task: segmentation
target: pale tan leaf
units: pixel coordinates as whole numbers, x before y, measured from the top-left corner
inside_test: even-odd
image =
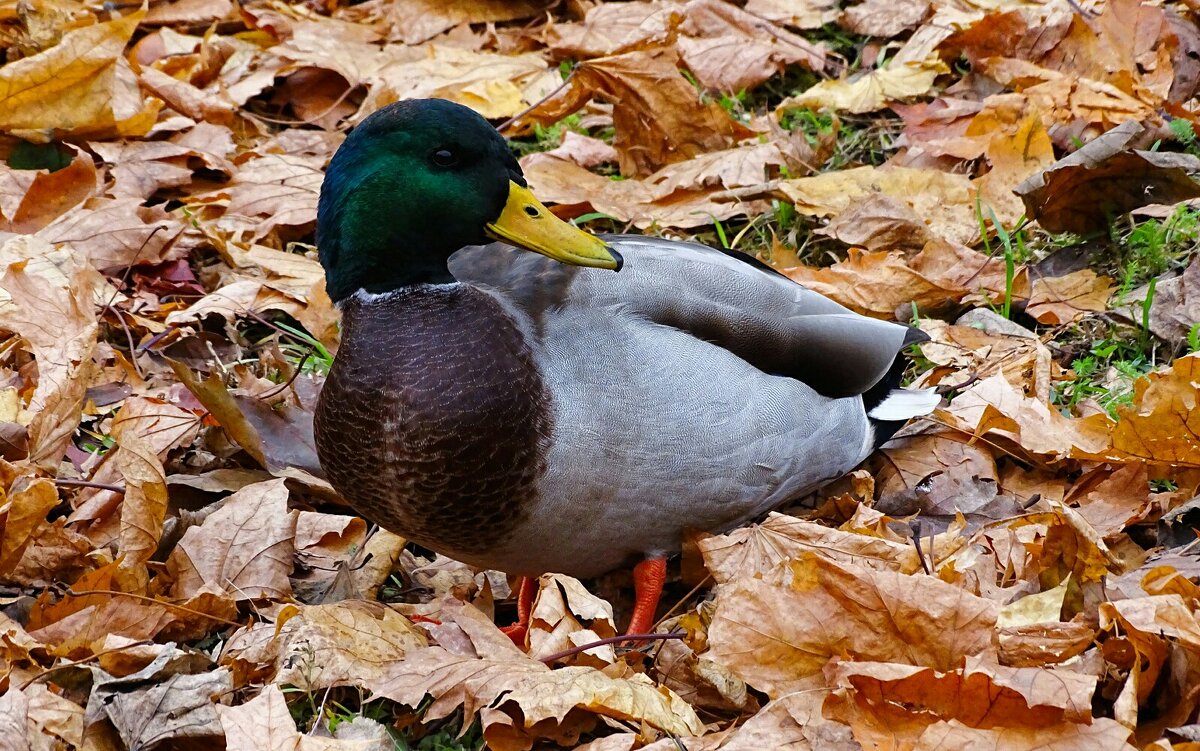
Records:
[[[423,633],[406,618],[381,603],[352,600],[334,604],[302,607],[281,626],[276,681],[315,691],[337,685],[364,685],[387,675],[393,662],[404,659],[405,655],[426,646],[427,641]]]
[[[840,4],[835,0],[748,0],[746,10],[767,19],[792,27],[804,29],[815,29],[838,20]]]
[[[295,532],[295,513],[287,508],[288,491],[283,480],[272,480],[245,487],[227,498],[221,508],[208,516],[200,526],[189,528],[168,560],[168,567],[176,580],[171,593],[177,597],[189,597],[203,590],[226,593],[240,600],[285,596],[291,591],[288,577],[293,565],[293,540]]]
[[[411,46],[429,39],[446,30],[463,23],[483,23],[518,20],[534,17],[546,10],[552,4],[544,0],[407,0],[403,2],[389,4],[387,21],[395,38]]]
[[[56,468],[79,422],[85,395],[95,364],[92,359],[98,328],[91,298],[100,285],[99,275],[84,262],[53,250],[44,242],[28,237],[15,237],[0,246],[0,262],[5,270],[0,283],[0,326],[22,336],[38,361],[38,382],[28,407],[34,415],[30,428],[30,462]]]
[[[368,683],[374,693],[413,707],[421,703],[426,695],[434,697],[425,717],[433,719],[447,716],[460,706],[468,717],[499,700],[493,711],[483,713],[484,733],[490,747],[502,751],[528,747],[528,731],[536,725],[538,736],[554,737],[554,725],[580,730],[581,712],[644,723],[669,733],[686,736],[702,734],[703,726],[691,707],[667,689],[657,687],[642,675],[616,679],[590,667],[565,667],[552,671],[544,665],[519,654],[504,659],[457,656],[440,647],[428,647],[390,665],[384,678]],[[524,722],[507,713],[517,709]]]
[[[229,671],[219,668],[208,672],[191,675],[179,673],[163,676],[164,680],[143,682],[134,689],[120,685],[121,678],[93,689],[95,698],[128,748],[136,748],[173,741],[177,743],[192,742],[213,743],[223,735],[223,729],[218,717],[214,698],[229,694],[233,689]]]
[[[970,244],[977,238],[979,226],[975,213],[973,190],[968,179],[960,174],[900,167],[860,167],[783,181],[779,185],[780,196],[794,203],[798,212],[816,217],[836,217],[871,195],[881,193],[898,200],[909,206],[935,236],[957,243]]]
[[[104,271],[136,265],[153,265],[180,256],[175,243],[186,228],[178,216],[165,212],[159,207],[146,207],[138,198],[111,199],[95,198],[60,217],[38,232],[37,236],[55,244],[67,244],[78,255],[87,259],[94,268]]]
[[[777,513],[771,513],[766,521],[761,524],[741,528],[725,534],[701,539],[698,544],[707,568],[718,584],[761,576],[783,561],[800,557],[803,553],[810,553],[840,562],[857,564],[875,569],[914,573],[920,566],[916,552],[912,545],[844,531]]]
[[[806,686],[806,680],[818,675],[834,655],[866,660],[885,660],[943,670],[953,669],[963,658],[989,649],[998,609],[995,604],[930,576],[910,576],[890,571],[879,571],[856,564],[840,564],[807,552],[796,559],[781,564],[761,579],[739,579],[720,588],[709,636],[710,658],[721,662],[749,684],[775,697]]]
[[[125,493],[121,508],[119,550],[122,556],[121,567],[130,572],[140,585],[135,591],[144,590],[147,580],[147,573],[144,567],[154,554],[161,539],[167,511],[167,490],[163,466],[152,445],[126,431],[116,451],[115,463],[124,480]]]
[[[888,67],[870,71],[852,80],[830,80],[820,82],[800,94],[790,97],[779,105],[779,110],[801,107],[842,111],[859,114],[877,111],[886,108],[890,103],[924,95],[930,92],[937,77],[950,71],[936,55],[928,59],[918,63],[903,63],[895,61]]]

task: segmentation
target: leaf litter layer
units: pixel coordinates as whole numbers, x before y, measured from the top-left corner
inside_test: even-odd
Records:
[[[23,749],[225,747],[231,749],[537,748],[636,749],[1190,749],[1200,742],[1200,561],[1195,550],[1200,468],[1200,182],[1196,126],[1200,40],[1194,3],[757,0],[633,1],[368,0],[359,4],[177,0],[143,7],[32,0],[0,12],[0,490],[2,718],[6,747]],[[677,602],[656,630],[678,637],[632,650],[611,641],[632,597],[620,574],[585,583],[551,573],[542,577],[526,653],[493,626],[511,615],[512,581],[420,550],[356,517],[322,478],[312,443],[311,412],[339,334],[311,241],[323,169],[349,128],[386,102],[431,95],[472,106],[509,136],[535,191],[561,215],[591,228],[686,237],[745,251],[862,314],[914,323],[932,337],[913,356],[910,379],[945,395],[940,410],[907,428],[849,476],[750,527],[691,539],[670,588]]]

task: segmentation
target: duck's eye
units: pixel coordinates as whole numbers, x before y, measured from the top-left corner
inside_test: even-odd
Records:
[[[457,152],[450,148],[442,147],[433,152],[431,159],[436,166],[445,168],[454,166],[459,163],[460,158]]]

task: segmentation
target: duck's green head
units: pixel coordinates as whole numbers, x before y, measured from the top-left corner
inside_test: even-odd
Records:
[[[320,194],[316,237],[329,296],[336,302],[361,289],[378,294],[412,284],[450,282],[447,258],[461,247],[499,239],[570,264],[619,270],[622,259],[602,241],[558,219],[532,196],[516,160],[498,132],[474,111],[449,101],[428,99],[401,101],[376,111],[353,130],[331,160]]]

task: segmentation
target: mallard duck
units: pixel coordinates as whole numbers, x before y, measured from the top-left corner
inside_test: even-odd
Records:
[[[638,236],[591,235],[559,219],[534,198],[506,142],[488,122],[467,107],[441,100],[409,100],[382,107],[353,130],[330,162],[319,199],[317,241],[328,294],[342,310],[343,338],[315,411],[318,457],[333,486],[366,517],[399,535],[468,564],[530,577],[553,571],[584,578],[634,563],[636,605],[628,633],[645,632],[652,624],[668,557],[679,549],[686,529],[727,531],[839,477],[860,463],[907,418],[931,411],[938,399],[930,392],[897,391],[904,347],[924,336],[908,327],[860,316],[747,257],[694,243]],[[534,588],[527,577],[517,606],[526,621]],[[523,639],[521,621],[508,633]]]

